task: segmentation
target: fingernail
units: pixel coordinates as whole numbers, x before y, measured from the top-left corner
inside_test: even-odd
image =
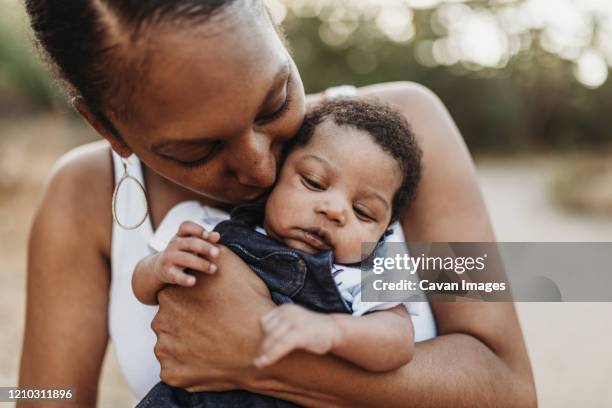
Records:
[[[208,231],[203,231],[202,236],[203,238],[207,239],[209,235]]]
[[[260,367],[266,364],[268,360],[268,359],[265,355],[257,358],[256,359],[254,362],[255,365]]]
[[[210,254],[211,256],[215,257],[219,255],[219,249],[215,247],[213,247],[212,249],[211,247]]]
[[[213,264],[212,263],[209,267],[209,272],[211,273],[215,273],[217,270],[217,266]]]

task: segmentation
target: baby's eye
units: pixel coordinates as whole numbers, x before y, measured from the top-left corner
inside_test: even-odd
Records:
[[[304,185],[311,190],[322,191],[324,190],[324,187],[313,179],[306,177],[303,176],[302,179]]]
[[[366,211],[358,207],[353,207],[354,211],[357,216],[357,217],[366,222],[376,222],[375,218]]]

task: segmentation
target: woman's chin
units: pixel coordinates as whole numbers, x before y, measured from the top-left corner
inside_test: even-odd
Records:
[[[260,189],[256,190],[252,190],[239,192],[229,195],[224,193],[224,196],[216,198],[220,203],[227,206],[234,206],[247,203],[251,203],[261,201],[265,199],[269,193],[269,189]]]

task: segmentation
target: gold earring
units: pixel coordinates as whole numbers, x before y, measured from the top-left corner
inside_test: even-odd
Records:
[[[128,230],[133,230],[141,226],[147,219],[149,215],[149,209],[147,197],[145,189],[142,183],[137,179],[133,176],[129,175],[127,167],[128,163],[127,159],[121,158],[124,170],[124,172],[121,178],[116,184],[113,192],[112,201],[112,215],[115,222],[122,228]],[[141,220],[137,223],[133,225],[126,225],[121,222],[120,221],[117,215],[117,200],[119,189],[122,183],[129,180],[134,181],[141,191],[145,208],[145,213]]]

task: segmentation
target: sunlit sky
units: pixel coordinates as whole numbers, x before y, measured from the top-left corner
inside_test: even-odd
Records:
[[[415,9],[439,7],[432,18],[431,26],[441,37],[432,41],[425,41],[416,45],[416,56],[420,63],[428,66],[463,64],[469,69],[494,68],[504,67],[512,56],[531,46],[533,41],[529,32],[534,29],[541,30],[540,44],[545,50],[574,63],[574,76],[586,87],[597,88],[607,80],[612,60],[612,0],[498,0],[489,2],[495,7],[483,8],[473,8],[460,0],[266,0],[278,21],[284,20],[288,7],[299,16],[320,16],[325,22],[320,32],[321,39],[331,45],[341,45],[356,28],[358,18],[374,21],[379,30],[392,41],[403,42],[411,41],[414,35],[413,17]],[[594,21],[600,27],[596,35],[593,29]],[[330,5],[333,11],[322,16],[322,10],[329,10]]]

